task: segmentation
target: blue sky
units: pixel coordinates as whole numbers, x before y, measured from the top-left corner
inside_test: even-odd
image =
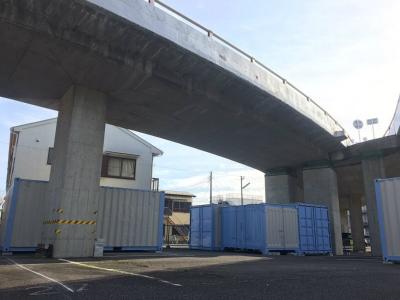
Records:
[[[269,1],[265,0],[241,1],[237,0],[225,1],[195,0],[164,0],[164,2],[216,32],[255,57],[293,83],[331,113],[355,139],[358,135],[352,127],[352,121],[357,118],[364,120],[371,117],[379,117],[380,123],[376,129],[377,135],[382,135],[390,122],[400,91],[400,23],[398,19],[400,15],[400,0],[312,0],[308,1],[292,0]],[[239,164],[187,147],[146,135],[141,135],[166,153],[160,158],[156,159],[154,176],[160,177],[162,187],[167,189],[188,190],[197,194],[199,200],[206,200],[208,193],[207,175],[212,169],[215,173],[214,194],[239,193],[240,174],[246,176],[251,183],[248,189],[247,194],[264,195],[263,174]],[[4,192],[9,132],[9,127],[19,124],[56,116],[55,112],[0,98],[0,194]],[[364,128],[361,133],[363,137],[372,138],[371,128]]]

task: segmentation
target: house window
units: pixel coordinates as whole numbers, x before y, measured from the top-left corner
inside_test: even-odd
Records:
[[[47,165],[52,165],[54,161],[54,147],[50,147],[48,150]]]
[[[181,212],[188,213],[190,212],[191,204],[190,202],[186,202],[174,201],[173,206],[173,211],[176,212]]]
[[[136,163],[136,159],[131,158],[127,158],[105,155],[103,156],[102,173],[102,177],[106,177],[126,179],[135,180]]]
[[[165,207],[170,209],[172,212],[173,206],[173,201],[170,199],[165,199]]]

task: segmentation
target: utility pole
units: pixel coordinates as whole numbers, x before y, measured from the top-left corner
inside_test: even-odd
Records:
[[[241,205],[245,204],[243,202],[243,190],[250,185],[250,182],[243,186],[243,181],[245,178],[244,176],[240,176],[241,188]]]
[[[210,175],[209,181],[210,183],[210,198],[209,200],[211,205],[212,203],[212,188],[213,174],[211,170]]]
[[[241,188],[241,205],[243,205],[243,182],[244,176],[240,176]]]

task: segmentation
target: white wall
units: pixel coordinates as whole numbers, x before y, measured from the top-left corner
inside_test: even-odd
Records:
[[[23,179],[40,180],[48,181],[50,176],[50,170],[51,166],[47,164],[48,148],[54,146],[54,142],[56,127],[56,119],[51,120],[30,125],[17,127],[16,130],[20,130],[16,152],[16,156],[13,175],[13,179],[18,177]],[[135,180],[130,180],[102,177],[100,181],[100,186],[103,186],[142,189],[147,190],[151,188],[152,168],[152,152],[150,147],[125,130],[108,124],[106,124],[103,152],[114,152],[137,155],[136,168],[136,176]]]
[[[146,189],[150,189],[152,176],[152,153],[150,147],[149,147],[138,140],[133,138],[132,137],[129,132],[118,127],[110,125],[106,125],[104,144],[104,152],[112,152],[132,154],[137,155],[136,164],[136,173],[135,180],[130,180],[110,178],[106,178],[102,177],[100,183],[102,186],[117,187],[129,188]]]
[[[52,122],[40,123],[26,128],[22,127],[18,137],[13,175],[13,179],[18,177],[18,178],[49,181],[51,165],[47,165],[48,148],[53,147],[55,135],[56,121]]]

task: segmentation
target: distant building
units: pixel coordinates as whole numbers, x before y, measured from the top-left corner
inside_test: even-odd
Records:
[[[242,201],[241,196],[240,194],[232,193],[227,193],[229,194],[221,195],[217,195],[213,197],[213,203],[216,203],[230,205],[240,205]],[[263,203],[265,202],[264,197],[265,196],[257,195],[252,195],[247,194],[243,195],[243,203],[244,205],[251,204],[258,204]]]
[[[102,170],[100,182],[101,186],[138,189],[150,190],[155,185],[152,180],[153,162],[153,158],[162,155],[162,151],[152,145],[129,130],[107,124],[105,130],[103,153]],[[57,119],[54,118],[46,120],[17,126],[10,129],[10,142],[8,159],[7,182],[7,190],[11,185],[15,178],[49,181],[50,175],[51,165],[53,161],[53,151]]]
[[[164,243],[168,245],[173,244],[184,244],[188,243],[190,227],[190,208],[191,208],[193,199],[195,195],[185,192],[169,191],[165,191],[165,198],[164,221]]]

